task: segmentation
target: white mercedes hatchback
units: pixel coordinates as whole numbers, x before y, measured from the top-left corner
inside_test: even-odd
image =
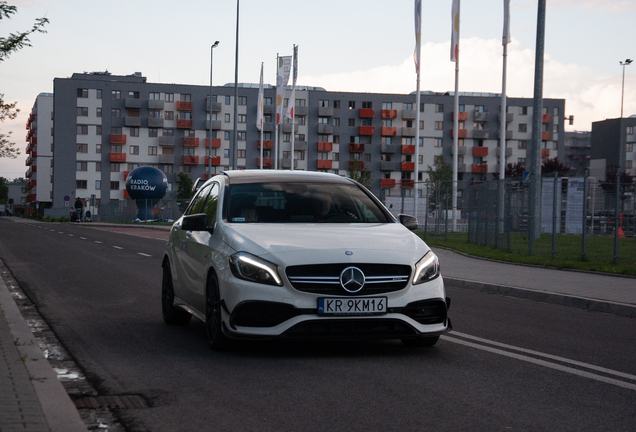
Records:
[[[437,257],[423,241],[411,231],[417,228],[417,220],[402,214],[399,221],[366,189],[356,182],[336,175],[301,171],[247,170],[243,171],[227,171],[213,177],[200,187],[181,218],[173,224],[163,260],[162,307],[164,321],[171,325],[186,325],[193,316],[205,322],[208,341],[212,348],[222,348],[229,339],[283,338],[294,339],[401,339],[406,345],[430,346],[436,343],[440,335],[452,329],[447,313],[450,302],[446,295]]]

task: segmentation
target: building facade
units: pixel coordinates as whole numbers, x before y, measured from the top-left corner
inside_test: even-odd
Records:
[[[50,203],[52,199],[52,183],[53,127],[53,93],[40,93],[37,97],[27,121],[27,134],[26,138],[27,144],[26,152],[27,156],[26,164],[28,168],[25,174],[27,180],[26,189],[28,193],[26,201],[33,202]]]
[[[581,177],[585,176],[585,170],[589,168],[591,156],[591,132],[581,132],[575,131],[573,132],[565,132],[564,153],[563,162],[567,163],[572,170],[571,173],[572,176]]]
[[[439,155],[452,162],[454,112],[454,96],[448,93],[421,92],[420,121],[416,124],[415,94],[394,94],[331,92],[321,88],[298,86],[295,99],[295,124],[285,121],[279,127],[277,147],[275,127],[275,88],[267,85],[264,92],[264,134],[262,143],[256,125],[258,85],[240,83],[235,101],[233,85],[213,87],[210,101],[210,86],[148,83],[142,75],[116,76],[105,73],[85,73],[55,79],[52,113],[40,112],[44,104],[38,98],[36,141],[46,134],[40,121],[41,117],[53,118],[50,202],[54,208],[64,207],[65,200],[94,198],[99,203],[125,199],[125,175],[141,165],[155,166],[167,174],[169,185],[168,198],[175,193],[177,172],[186,172],[193,178],[210,176],[230,168],[235,102],[237,106],[237,169],[254,169],[260,166],[260,149],[263,145],[263,168],[290,169],[293,159],[294,169],[332,172],[343,176],[352,168],[369,170],[372,175],[371,190],[379,196],[411,196],[414,181],[426,180],[426,170]],[[458,178],[463,181],[485,181],[499,172],[500,94],[460,93],[459,121]],[[532,99],[508,98],[506,141],[506,163],[524,163],[532,135]],[[563,117],[566,102],[562,99],[543,99],[541,158],[555,157],[564,144]],[[415,161],[416,127],[420,128],[419,159]],[[294,136],[294,154],[292,159],[292,132]],[[416,163],[420,175],[415,179]]]
[[[632,116],[628,118],[623,118],[609,119],[602,121],[592,123],[591,142],[591,156],[592,164],[598,172],[593,174],[600,179],[605,179],[605,169],[610,165],[619,166],[621,172],[624,171],[633,176],[636,175],[636,116]]]

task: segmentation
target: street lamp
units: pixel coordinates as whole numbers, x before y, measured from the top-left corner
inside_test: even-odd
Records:
[[[621,106],[621,118],[623,118],[623,110],[624,90],[625,70],[625,66],[631,64],[633,60],[631,59],[626,59],[625,62],[621,61],[619,62],[623,67],[622,87]]]
[[[213,49],[219,45],[219,41],[215,41],[211,48],[211,56],[210,79],[210,119],[209,136],[208,167],[208,178],[212,177],[211,176],[212,140],[212,108],[213,86],[212,82],[213,72]]]

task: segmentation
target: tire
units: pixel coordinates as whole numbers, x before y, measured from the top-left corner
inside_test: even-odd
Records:
[[[164,321],[167,325],[185,325],[189,323],[192,317],[189,313],[174,306],[174,291],[171,274],[170,265],[167,261],[163,266],[162,291],[161,297],[162,307],[162,313]]]
[[[218,281],[215,275],[209,275],[206,291],[206,301],[205,305],[206,313],[206,320],[205,324],[208,344],[212,350],[222,350],[227,348],[228,342],[222,331],[221,304]]]
[[[439,339],[439,335],[434,337],[424,337],[408,339],[402,339],[402,343],[408,347],[431,347],[435,345]]]

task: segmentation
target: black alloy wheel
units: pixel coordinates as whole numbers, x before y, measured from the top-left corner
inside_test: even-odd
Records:
[[[169,325],[185,325],[189,323],[192,316],[186,311],[174,306],[174,291],[171,274],[170,265],[167,261],[163,266],[162,291],[162,314],[165,323]]]
[[[227,340],[222,332],[221,309],[221,303],[218,285],[218,281],[215,275],[209,275],[206,291],[206,330],[208,343],[211,349],[216,350],[221,350],[227,348]]]

